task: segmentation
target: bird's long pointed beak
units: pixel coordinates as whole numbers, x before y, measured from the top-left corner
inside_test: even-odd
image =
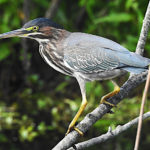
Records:
[[[8,32],[1,34],[0,35],[0,39],[8,38],[15,37],[26,37],[27,33],[30,33],[28,31],[23,28],[22,28],[20,29],[19,29]]]

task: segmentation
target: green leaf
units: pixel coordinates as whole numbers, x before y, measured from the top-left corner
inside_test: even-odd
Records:
[[[131,14],[125,13],[113,13],[109,15],[95,20],[95,22],[94,20],[95,24],[101,23],[104,22],[102,23],[107,22],[111,22],[109,23],[113,22],[118,23],[123,22],[127,22],[131,20],[132,20],[132,18]]]
[[[63,82],[57,86],[55,90],[55,91],[60,92],[58,91],[63,91],[63,89],[69,84],[67,82]]]
[[[7,2],[9,1],[7,0],[0,0],[0,4]]]
[[[133,4],[133,0],[127,0],[125,4],[126,9],[130,9],[131,8]]]
[[[39,79],[39,76],[37,74],[33,74],[29,76],[28,79],[29,81],[33,83],[37,83]]]
[[[45,122],[41,122],[38,126],[37,129],[42,133],[44,133],[45,132],[47,128]]]
[[[45,101],[42,99],[38,99],[37,104],[39,109],[40,108],[41,109],[46,107],[47,104],[46,101]]]
[[[10,51],[6,46],[2,45],[0,48],[0,61],[4,60],[5,59],[9,56],[11,52]]]
[[[1,133],[0,134],[0,142],[2,143],[3,141],[3,143],[8,141],[7,137],[5,137],[7,136]]]

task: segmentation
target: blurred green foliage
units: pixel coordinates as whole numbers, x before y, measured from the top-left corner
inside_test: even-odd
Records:
[[[52,148],[64,136],[70,122],[76,113],[81,103],[81,97],[79,88],[77,82],[73,79],[56,72],[43,62],[38,53],[38,47],[36,43],[32,41],[28,41],[29,50],[27,52],[28,60],[31,64],[28,70],[24,70],[24,58],[23,51],[21,44],[21,40],[17,38],[2,40],[0,42],[0,127],[0,150],[4,150],[8,149],[13,150],[27,149],[38,150]],[[132,51],[135,51],[136,46],[140,32],[145,12],[148,4],[148,0],[108,0],[104,1],[94,0],[81,0],[75,1],[71,0],[67,0],[61,2],[53,20],[62,25],[68,30],[85,32],[102,36],[114,40]],[[81,140],[85,140],[99,135],[103,133],[107,132],[109,126],[114,128],[118,125],[126,123],[138,115],[139,111],[142,93],[144,84],[132,92],[131,96],[119,104],[117,108],[113,108],[114,114],[109,114],[97,122],[94,126]],[[6,0],[0,0],[0,33],[6,32],[21,27],[25,15],[23,9],[24,1]],[[113,89],[113,84],[109,81],[103,82],[95,82],[86,84],[88,102],[89,102],[84,114],[79,120],[82,120],[84,115],[91,111],[99,105],[100,99],[103,96]],[[105,144],[102,144],[88,149],[101,149],[113,149],[126,150],[133,149],[136,130],[137,129],[133,128]],[[40,17],[44,17],[49,5],[52,2],[48,0],[31,0],[28,5],[30,13],[30,19]],[[149,120],[143,126],[143,131],[141,145],[141,150],[147,150],[150,142],[150,136],[146,133],[150,132],[149,127]],[[150,58],[150,41],[149,35],[145,49],[145,56]],[[118,83],[121,85],[126,81],[127,76],[117,79]],[[150,102],[147,101],[147,105],[144,111],[148,111]],[[147,98],[150,99],[150,92]]]

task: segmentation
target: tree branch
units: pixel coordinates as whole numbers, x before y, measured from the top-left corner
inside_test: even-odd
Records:
[[[150,24],[150,2],[149,2],[146,13],[144,18],[142,27],[140,35],[136,49],[136,53],[138,54],[143,55],[144,51],[144,49],[147,37]]]
[[[52,0],[52,2],[51,2],[49,7],[47,11],[46,12],[45,17],[50,19],[50,18],[54,17],[55,14],[58,8],[61,1],[62,0]]]
[[[127,97],[129,93],[139,85],[145,81],[147,76],[147,72],[143,72],[142,74],[132,76],[129,80],[127,80],[121,88],[120,92],[116,95],[107,100],[110,101],[108,102],[115,104],[115,105],[119,103],[123,98]],[[77,128],[80,130],[84,133],[89,130],[92,125],[98,120],[104,116],[105,114],[109,112],[112,107],[108,106],[110,105],[101,104],[94,110],[90,113],[86,115],[84,119],[77,125]],[[65,150],[69,148],[74,144],[75,144],[80,137],[79,133],[75,131],[72,131],[59,142],[53,149],[54,150]]]
[[[87,148],[94,145],[99,144],[113,138],[117,136],[123,132],[127,130],[133,126],[134,125],[138,123],[139,117],[136,118],[129,122],[124,125],[120,126],[120,125],[116,127],[117,128],[112,131],[110,127],[107,133],[97,137],[91,139],[77,144],[75,146],[76,150],[86,149]],[[143,115],[143,120],[150,117],[150,112],[148,112]],[[70,148],[67,150],[74,150],[74,148]]]

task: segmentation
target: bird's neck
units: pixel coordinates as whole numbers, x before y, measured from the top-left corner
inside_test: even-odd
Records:
[[[61,29],[52,28],[51,31],[51,36],[49,38],[50,41],[53,42],[59,42],[66,38],[67,35],[68,37],[69,32],[65,30]]]
[[[56,49],[58,50],[61,45],[66,38],[70,35],[70,32],[67,31],[62,29],[51,28],[50,33],[46,40],[42,40],[38,43],[42,44],[47,43],[48,46],[49,44],[49,49],[57,50]]]
[[[71,33],[65,30],[54,30],[52,34],[51,32],[51,37],[49,37],[48,41],[44,41],[40,43],[40,46],[39,50],[41,55],[48,64],[55,69],[60,72],[65,74],[70,75],[72,74],[71,70],[66,67],[63,62],[64,54],[63,48],[64,46],[64,42],[66,39],[70,34]]]

